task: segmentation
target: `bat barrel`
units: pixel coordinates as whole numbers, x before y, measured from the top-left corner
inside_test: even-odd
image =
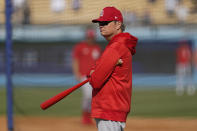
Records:
[[[88,79],[84,81],[66,90],[58,94],[47,100],[41,104],[40,103],[40,107],[44,110],[48,108],[61,100],[65,97],[67,96],[75,90],[77,89],[89,81],[89,79]]]

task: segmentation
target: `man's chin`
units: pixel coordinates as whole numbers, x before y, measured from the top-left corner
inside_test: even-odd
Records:
[[[103,32],[101,32],[101,35],[105,37],[107,37],[107,34]]]

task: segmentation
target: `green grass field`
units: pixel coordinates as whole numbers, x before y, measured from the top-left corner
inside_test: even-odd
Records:
[[[174,91],[172,88],[164,89],[143,89],[133,88],[132,104],[132,108],[131,112],[128,116],[147,117],[197,117],[197,93],[193,96],[184,95],[182,96],[176,96]],[[35,116],[79,116],[81,113],[81,92],[79,89],[58,103],[48,109],[44,111],[39,107],[40,103],[55,95],[60,92],[66,88],[14,88],[14,113],[18,115]],[[5,88],[0,88],[0,115],[6,115],[6,93]]]

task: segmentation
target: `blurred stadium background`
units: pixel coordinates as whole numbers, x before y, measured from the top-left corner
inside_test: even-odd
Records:
[[[79,89],[70,96],[45,112],[41,111],[39,104],[50,97],[77,83],[72,72],[72,59],[71,55],[73,46],[78,42],[85,39],[85,31],[88,26],[95,26],[97,41],[104,49],[107,43],[100,35],[97,26],[92,24],[91,20],[98,17],[102,9],[107,6],[114,6],[121,10],[124,16],[124,22],[126,25],[126,31],[139,38],[139,42],[137,46],[137,52],[133,60],[133,87],[134,91],[133,95],[132,112],[129,116],[144,117],[191,117],[196,119],[197,115],[197,92],[190,96],[186,93],[182,96],[176,96],[175,90],[176,84],[176,51],[182,41],[185,41],[191,48],[191,68],[192,66],[191,81],[192,85],[197,88],[197,0],[101,0],[97,1],[89,0],[12,0],[12,21],[13,33],[12,37],[13,43],[12,68],[13,91],[14,129],[20,131],[24,130],[20,123],[18,117],[23,118],[28,121],[28,116],[43,116],[47,117],[52,116],[64,117],[79,116],[80,120],[80,100],[81,94]],[[6,71],[5,35],[5,0],[0,0],[0,104],[0,116],[6,116]],[[26,131],[31,129],[25,128]]]

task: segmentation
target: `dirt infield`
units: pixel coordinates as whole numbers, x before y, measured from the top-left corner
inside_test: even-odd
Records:
[[[64,118],[60,117],[61,118],[53,117],[19,117],[15,119],[16,128],[15,126],[15,131],[97,131],[96,127],[95,125],[91,126],[85,126],[80,123],[80,118],[74,117],[68,117]],[[152,119],[148,118],[129,118],[126,125],[125,131],[197,131],[197,119],[193,119],[173,118],[156,118]],[[0,117],[0,131],[7,131],[6,126],[6,118],[4,117]]]

